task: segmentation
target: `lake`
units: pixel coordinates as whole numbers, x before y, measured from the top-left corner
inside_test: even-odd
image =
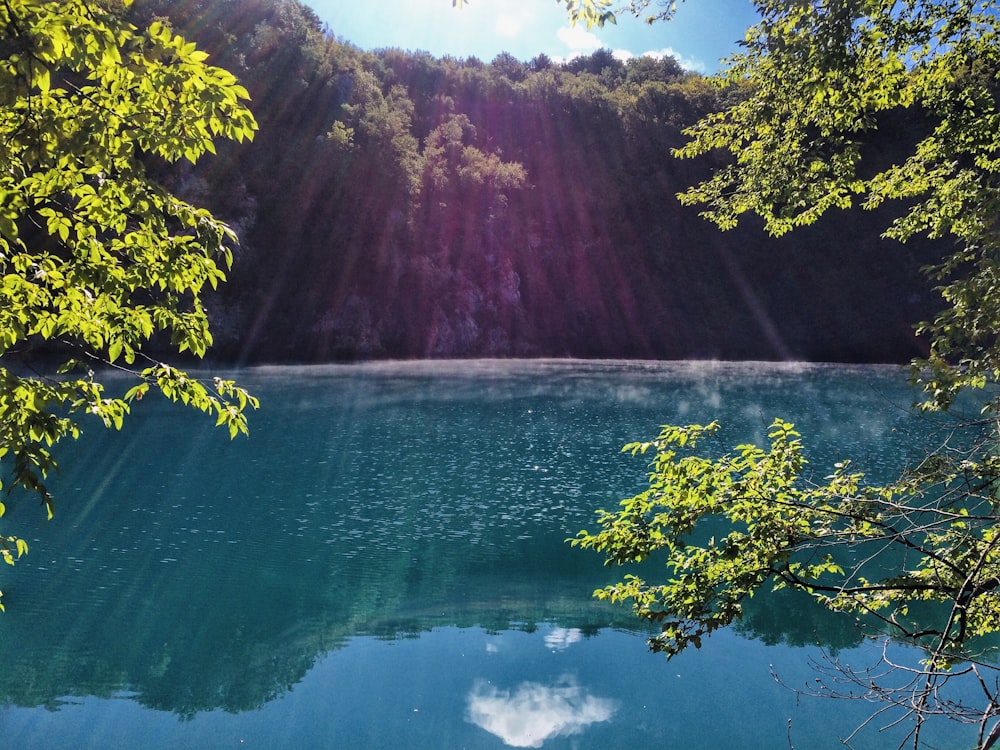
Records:
[[[121,434],[88,425],[80,442],[62,447],[62,473],[51,481],[57,504],[54,521],[31,501],[9,509],[6,529],[29,540],[31,552],[0,578],[7,610],[0,619],[0,732],[9,748],[720,748],[835,748],[873,710],[872,704],[800,697],[791,688],[808,686],[827,656],[858,666],[872,663],[880,651],[860,638],[850,619],[831,615],[794,596],[755,598],[743,623],[670,661],[647,650],[648,631],[625,609],[594,601],[590,594],[622,573],[564,541],[593,522],[594,512],[644,488],[645,461],[619,453],[626,442],[655,437],[661,424],[721,421],[726,445],[763,440],[775,415],[797,423],[818,477],[847,456],[886,479],[910,456],[912,436],[928,434],[935,424],[907,411],[913,396],[899,368],[747,364],[543,361],[479,361],[252,369],[236,375],[263,403],[251,419],[251,435],[231,442],[213,420],[150,397],[137,405]],[[946,725],[925,735],[937,747],[972,747],[974,735]],[[895,747],[901,730],[877,731],[886,719],[855,738],[854,748]],[[899,650],[895,657],[913,662],[920,655]]]

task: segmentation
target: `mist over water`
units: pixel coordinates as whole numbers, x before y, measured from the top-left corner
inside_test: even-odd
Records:
[[[53,480],[58,514],[50,523],[33,503],[12,506],[5,523],[30,541],[31,553],[0,578],[8,613],[0,617],[0,725],[12,747],[427,747],[786,747],[790,719],[796,747],[833,747],[867,715],[871,705],[798,699],[771,679],[770,664],[789,685],[807,683],[811,660],[830,652],[864,661],[872,657],[850,621],[825,614],[800,599],[756,602],[739,631],[714,635],[702,650],[667,661],[645,649],[646,632],[629,612],[592,600],[590,592],[619,576],[594,554],[570,548],[564,539],[593,524],[594,512],[644,488],[645,461],[619,453],[623,443],[655,437],[661,424],[722,421],[722,447],[763,440],[775,415],[797,423],[818,477],[847,457],[886,479],[911,458],[913,432],[929,438],[939,426],[907,411],[913,397],[899,368],[654,362],[472,361],[255,369],[236,374],[261,400],[248,438],[231,441],[207,419],[147,398],[119,434],[89,425],[80,443],[63,448],[62,473]],[[883,747],[887,738],[876,733],[857,747]]]

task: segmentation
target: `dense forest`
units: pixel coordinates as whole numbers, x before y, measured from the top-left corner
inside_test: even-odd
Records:
[[[216,356],[237,363],[429,357],[590,357],[769,359],[900,362],[922,352],[911,325],[935,312],[939,302],[920,270],[944,251],[931,243],[903,245],[878,238],[887,221],[877,213],[855,210],[775,240],[752,224],[724,233],[679,204],[674,195],[709,173],[712,163],[674,159],[670,150],[683,142],[682,129],[739,94],[682,69],[673,58],[617,60],[607,49],[560,64],[542,55],[525,62],[503,53],[492,60],[438,58],[416,51],[362,51],[326,28],[309,8],[293,0],[143,0],[130,11],[140,22],[166,17],[175,29],[211,53],[211,62],[234,71],[249,90],[260,130],[252,144],[221,146],[219,156],[195,166],[151,166],[173,190],[208,207],[237,230],[242,240],[229,281],[210,301]],[[917,124],[887,119],[868,148],[892,158]]]

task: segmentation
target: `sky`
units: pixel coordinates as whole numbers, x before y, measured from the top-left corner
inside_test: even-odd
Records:
[[[720,60],[738,51],[737,43],[755,17],[751,0],[691,0],[679,2],[675,19],[650,25],[630,15],[620,16],[618,24],[588,30],[582,25],[570,28],[564,4],[553,0],[465,0],[462,10],[453,8],[450,0],[302,0],[312,8],[335,36],[366,50],[394,47],[411,51],[425,51],[437,57],[448,55],[458,58],[474,56],[488,63],[501,52],[508,52],[524,62],[543,52],[557,62],[606,47],[622,58],[646,54],[673,55],[688,69],[707,74],[718,70]]]

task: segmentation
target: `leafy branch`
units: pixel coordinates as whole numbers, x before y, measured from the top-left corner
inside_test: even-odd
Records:
[[[2,0],[0,24],[8,41],[0,57],[0,304],[0,358],[23,359],[38,347],[67,358],[55,377],[25,374],[28,366],[0,364],[0,477],[8,501],[17,489],[37,496],[51,518],[55,503],[45,481],[58,466],[51,449],[62,439],[79,437],[82,414],[96,417],[107,427],[119,429],[134,403],[154,388],[169,399],[211,414],[233,436],[247,432],[246,410],[258,407],[257,400],[230,380],[219,378],[206,382],[141,353],[153,336],[166,335],[176,350],[203,357],[212,341],[201,292],[222,282],[232,261],[233,231],[206,211],[176,198],[148,177],[145,164],[157,161],[195,160],[214,151],[216,139],[252,139],[257,124],[244,103],[249,95],[230,73],[206,64],[207,55],[157,21],[140,33],[101,3],[80,0],[43,4],[32,0]],[[129,371],[139,382],[122,396],[109,396],[92,368],[74,377],[78,359]],[[0,537],[0,552],[10,564],[27,550],[22,540]],[[139,356],[150,363],[143,369],[132,368]]]

